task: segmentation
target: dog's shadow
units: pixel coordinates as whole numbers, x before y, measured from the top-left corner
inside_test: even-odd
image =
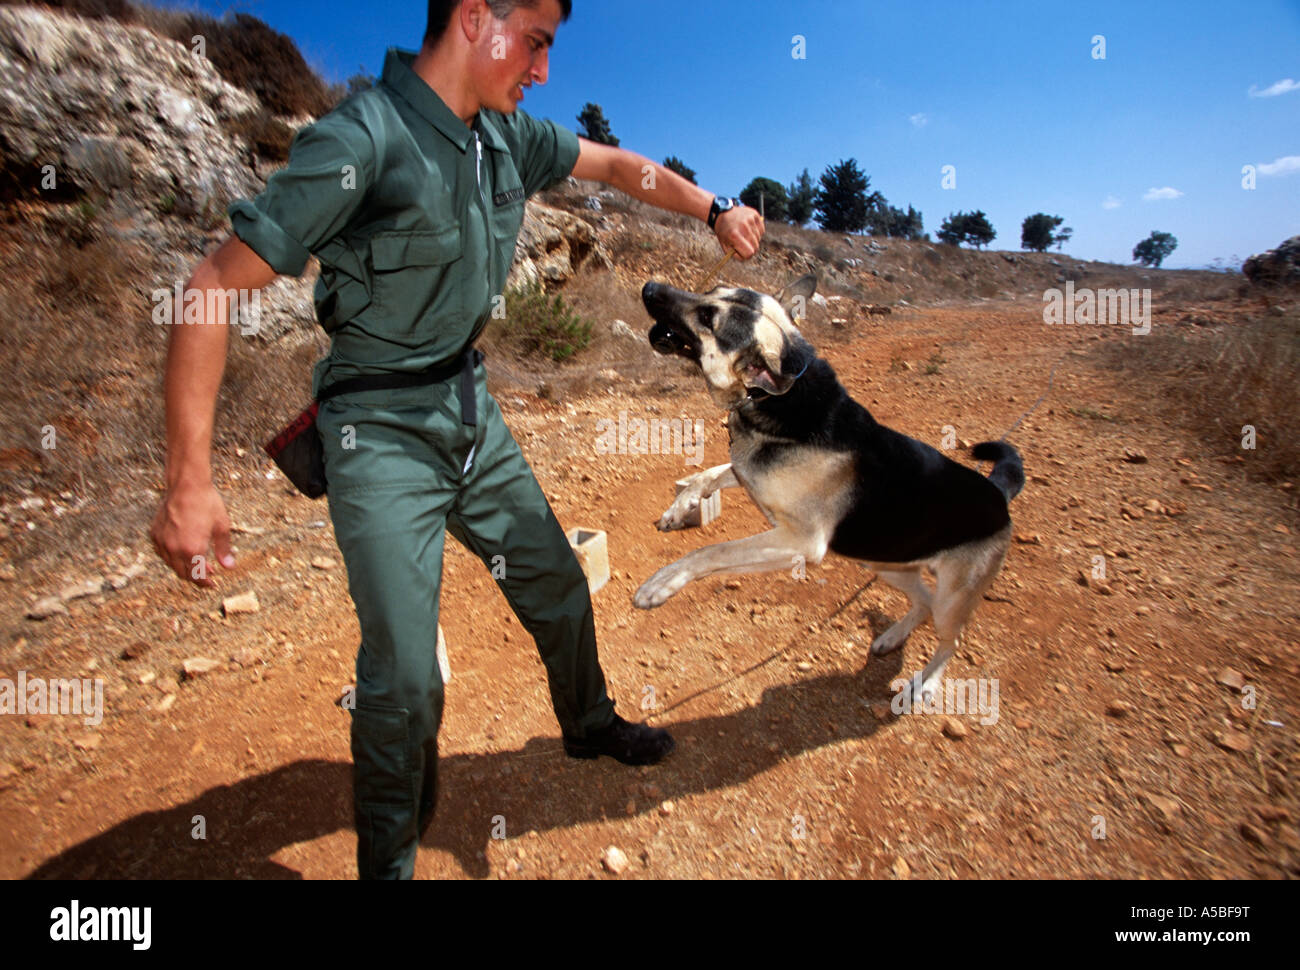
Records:
[[[487,754],[459,754],[439,759],[439,806],[421,845],[448,850],[472,877],[485,877],[490,871],[486,848],[494,836],[560,829],[609,818],[627,818],[629,801],[635,814],[656,813],[661,802],[741,784],[788,758],[847,738],[867,739],[883,726],[869,706],[889,699],[904,656],[900,650],[851,674],[828,675],[765,689],[758,703],[729,714],[674,722],[670,712],[657,722],[671,730],[678,750],[663,764],[635,770],[605,758],[590,762],[566,758],[557,738],[532,738],[519,750]],[[222,878],[297,879],[302,874],[271,859],[282,848],[351,828],[351,764],[319,760],[299,761],[230,785],[209,789],[192,800],[169,809],[136,815],[42,863],[27,879],[155,879]],[[799,804],[763,806],[774,824],[786,825]],[[196,816],[203,816],[206,838],[196,838]]]

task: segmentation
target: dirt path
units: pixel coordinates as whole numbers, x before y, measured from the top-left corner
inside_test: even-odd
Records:
[[[1284,877],[1300,875],[1297,596],[1294,499],[1258,483],[1177,428],[1162,390],[1101,367],[1090,351],[1122,334],[1042,325],[1040,304],[986,304],[910,311],[861,325],[853,340],[821,348],[853,395],[885,423],[939,446],[946,426],[966,442],[999,437],[1045,388],[1051,364],[1060,359],[1051,396],[1014,434],[1031,480],[1012,508],[1017,537],[1004,570],[974,617],[949,677],[998,680],[998,717],[891,716],[889,682],[917,670],[935,646],[928,623],[896,655],[868,660],[869,640],[905,609],[905,599],[850,562],[830,557],[801,581],[784,574],[703,580],[649,614],[631,608],[631,593],[653,570],[701,544],[751,534],[765,523],[738,491],[724,494],[722,519],[704,529],[661,535],[652,526],[688,467],[680,455],[597,455],[597,420],[681,416],[706,422],[705,466],[725,460],[726,435],[702,385],[684,376],[672,396],[644,397],[615,382],[562,405],[504,390],[502,407],[563,523],[608,530],[614,580],[594,599],[604,667],[621,712],[635,718],[648,685],[658,705],[643,716],[674,731],[679,751],[665,764],[644,770],[564,758],[536,652],[480,563],[449,541],[442,606],[453,672],[443,726],[439,814],[418,858],[416,877],[612,877],[600,863],[604,848],[617,845],[631,862],[623,877]],[[345,878],[355,876],[347,715],[334,702],[350,680],[358,629],[324,505],[293,495],[250,454],[222,487],[237,524],[239,565],[213,592],[184,588],[147,555],[148,570],[121,590],[71,602],[69,616],[21,621],[30,595],[59,588],[60,577],[2,583],[4,616],[14,619],[0,648],[0,676],[103,677],[106,715],[97,729],[72,716],[0,717],[0,876]],[[220,597],[254,589],[260,612],[223,618]],[[181,661],[196,656],[222,662],[198,679],[181,679]],[[141,527],[126,558],[149,548]],[[1244,709],[1235,674],[1258,703]],[[1105,581],[1092,578],[1096,556],[1104,557]]]

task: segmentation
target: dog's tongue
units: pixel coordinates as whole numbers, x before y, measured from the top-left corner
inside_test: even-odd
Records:
[[[746,369],[747,384],[773,394],[776,390],[775,376],[765,367],[758,364],[749,364]]]

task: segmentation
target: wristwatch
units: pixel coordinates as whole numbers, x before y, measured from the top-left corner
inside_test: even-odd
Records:
[[[721,214],[734,208],[742,204],[739,199],[731,198],[715,197],[710,210],[708,218],[708,228],[714,230],[718,218]]]

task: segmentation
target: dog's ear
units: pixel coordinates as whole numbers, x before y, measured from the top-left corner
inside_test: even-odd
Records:
[[[815,274],[807,274],[787,284],[775,297],[792,321],[801,318],[807,318],[807,303],[816,290],[817,278]]]
[[[745,363],[742,374],[742,380],[746,386],[760,389],[771,395],[783,395],[789,391],[797,379],[801,377],[816,357],[815,349],[802,338],[784,336],[778,352],[755,347],[755,352]]]

